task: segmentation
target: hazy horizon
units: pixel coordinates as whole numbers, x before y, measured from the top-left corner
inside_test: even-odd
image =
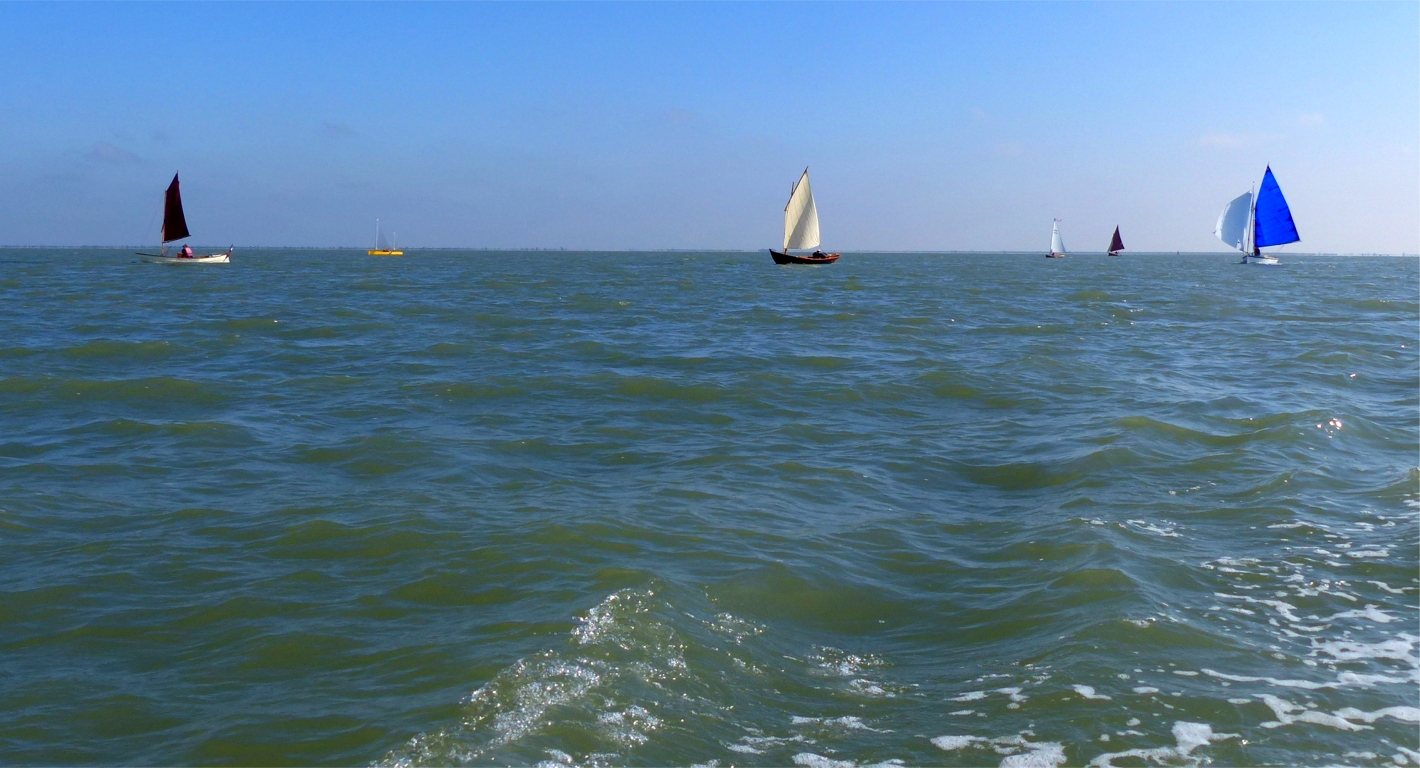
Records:
[[[1117,224],[1131,252],[1226,252],[1211,232],[1223,204],[1256,184],[1270,163],[1291,205],[1302,239],[1283,253],[1414,253],[1420,250],[1420,7],[1413,4],[958,4],[934,5],[783,4],[669,5],[0,5],[0,17],[14,40],[0,79],[3,190],[0,194],[0,241],[62,248],[155,242],[162,191],[179,170],[193,242],[254,247],[368,247],[377,217],[405,248],[625,250],[760,250],[780,243],[783,201],[802,168],[810,167],[828,251],[917,252],[1044,251],[1054,217],[1073,252],[1101,251]]]

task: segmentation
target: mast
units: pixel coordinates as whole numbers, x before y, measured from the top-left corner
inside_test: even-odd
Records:
[[[1252,197],[1249,208],[1249,213],[1248,224],[1246,232],[1246,243],[1247,247],[1244,251],[1244,263],[1249,255],[1257,257],[1257,250],[1255,244],[1255,235],[1256,207],[1257,197],[1255,191],[1256,187],[1250,187],[1250,194]]]

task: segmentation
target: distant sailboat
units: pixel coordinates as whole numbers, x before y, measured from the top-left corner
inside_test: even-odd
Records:
[[[1061,219],[1054,219],[1053,221],[1050,251],[1047,255],[1047,258],[1065,258],[1066,252],[1062,237],[1059,232],[1058,225]]]
[[[1261,247],[1281,245],[1300,241],[1290,210],[1269,165],[1265,172],[1256,198],[1250,190],[1229,202],[1220,215],[1215,228],[1215,235],[1224,243],[1243,252],[1242,264],[1276,265],[1281,263],[1275,256],[1261,253]]]
[[[144,261],[151,263],[174,264],[200,264],[229,263],[232,252],[232,247],[225,253],[201,255],[193,254],[190,247],[185,246],[179,254],[174,256],[167,255],[165,249],[167,243],[186,238],[190,236],[185,220],[181,199],[178,174],[175,175],[165,194],[164,218],[161,231],[160,254],[141,253],[136,254]]]
[[[1124,250],[1124,246],[1120,234],[1118,225],[1115,230],[1107,251],[1107,256],[1120,256],[1119,251]]]
[[[816,249],[820,243],[819,221],[806,167],[800,179],[791,190],[791,195],[785,209],[783,253],[769,249],[775,264],[830,264],[836,262],[842,255],[837,253],[826,253],[816,250],[812,255],[798,256],[790,254],[790,249]]]
[[[376,218],[375,247],[367,251],[367,254],[373,256],[400,256],[404,255],[403,251],[392,245],[384,241],[380,231],[379,219]]]

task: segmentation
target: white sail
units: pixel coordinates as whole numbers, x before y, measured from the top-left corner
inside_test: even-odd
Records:
[[[1228,203],[1220,214],[1215,229],[1215,235],[1225,244],[1242,251],[1246,251],[1246,237],[1252,205],[1252,191],[1241,195]]]
[[[785,210],[784,231],[784,250],[817,248],[820,243],[819,221],[807,171],[807,168],[794,188]]]
[[[1066,253],[1062,238],[1058,229],[1058,219],[1052,226],[1051,249],[1051,253],[1057,253],[1062,254]]]

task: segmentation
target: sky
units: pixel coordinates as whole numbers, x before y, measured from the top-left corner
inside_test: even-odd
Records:
[[[1222,251],[1212,229],[1224,203],[1258,183],[1269,163],[1289,202],[1303,240],[1283,251],[1420,253],[1420,3],[958,3],[614,3],[0,4],[7,44],[0,75],[0,245],[135,245],[157,240],[163,190],[178,170],[194,243],[219,246],[369,246],[376,218],[407,247],[623,249],[762,249],[781,245],[783,205],[803,168],[810,168],[826,250],[1046,250],[1054,217],[1071,251],[1102,251],[1117,224],[1129,250]]]

